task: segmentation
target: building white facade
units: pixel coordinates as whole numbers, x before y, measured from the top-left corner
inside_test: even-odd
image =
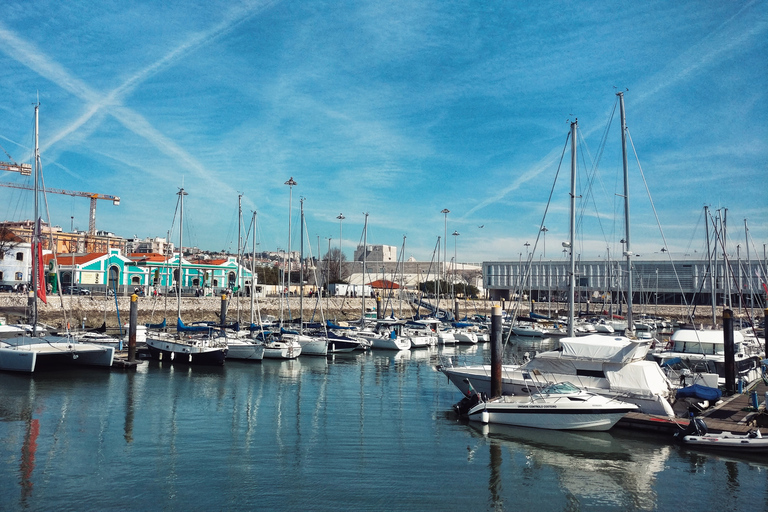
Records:
[[[31,281],[31,247],[29,243],[21,242],[21,243],[5,246],[0,252],[0,284],[14,286],[21,284],[29,284]]]
[[[393,246],[383,245],[371,245],[369,244],[365,253],[365,258],[367,262],[393,262],[397,261],[397,248]],[[354,253],[354,261],[363,261],[363,255],[364,253],[363,246],[358,246]]]

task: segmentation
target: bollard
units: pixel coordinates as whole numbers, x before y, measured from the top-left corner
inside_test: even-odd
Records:
[[[220,319],[220,323],[222,334],[224,330],[224,326],[226,322],[227,308],[227,294],[222,294],[221,298]]]
[[[134,363],[136,359],[136,340],[138,316],[138,294],[132,294],[131,296],[129,322],[129,330],[128,337],[129,335],[128,348],[128,362]]]
[[[750,395],[750,400],[751,406],[755,409],[759,408],[758,407],[758,402],[757,393],[756,391],[752,391]]]

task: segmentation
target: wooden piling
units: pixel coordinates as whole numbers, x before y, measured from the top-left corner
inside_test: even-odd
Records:
[[[734,342],[734,332],[733,311],[729,309],[724,309],[723,314],[724,358],[725,394],[729,396],[733,395],[736,391],[736,378],[735,365]]]
[[[129,328],[128,353],[128,362],[133,364],[136,360],[136,340],[137,334],[138,312],[138,294],[132,294],[130,299],[131,299],[130,305]]]
[[[502,335],[502,316],[500,306],[493,306],[491,320],[491,397],[498,397],[502,395],[502,348],[503,344]]]

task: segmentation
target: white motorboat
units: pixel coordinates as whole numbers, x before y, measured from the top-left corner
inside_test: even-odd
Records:
[[[469,420],[518,426],[558,430],[574,430],[605,431],[613,427],[626,413],[639,410],[636,405],[584,391],[567,381],[550,385],[538,392],[525,396],[503,396],[487,401],[482,401],[468,411]]]
[[[619,396],[624,401],[637,404],[643,413],[675,417],[669,401],[673,396],[673,386],[657,363],[645,359],[650,344],[643,340],[634,340],[619,336],[588,335],[575,337],[565,337],[560,340],[561,349],[539,353],[523,365],[502,365],[502,395],[526,395],[530,393],[531,378],[536,377],[538,386],[545,386],[551,383],[567,381],[573,382],[585,390],[611,398]],[[465,396],[470,392],[469,383],[479,392],[490,395],[491,365],[454,366],[450,363],[438,367]]]
[[[650,354],[659,365],[669,364],[679,359],[695,374],[718,374],[718,384],[725,384],[725,353],[724,330],[705,330],[679,329],[673,333],[668,345],[668,349]],[[734,331],[734,360],[738,378],[750,383],[761,377],[761,361],[760,344],[749,344],[740,331]]]

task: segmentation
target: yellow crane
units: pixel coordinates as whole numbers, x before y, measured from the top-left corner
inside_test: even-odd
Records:
[[[96,227],[95,223],[96,217],[96,200],[111,200],[115,206],[120,204],[120,198],[116,196],[110,195],[66,190],[51,188],[46,188],[42,190],[47,193],[51,193],[67,195],[77,197],[86,197],[90,198],[90,207],[89,226],[88,235],[96,235]],[[0,186],[28,190],[35,190],[32,185],[21,184],[6,182],[0,182]],[[0,170],[13,170],[2,168],[4,162],[0,162]],[[28,164],[21,164],[20,167]],[[24,173],[20,170],[14,172],[20,172]]]

